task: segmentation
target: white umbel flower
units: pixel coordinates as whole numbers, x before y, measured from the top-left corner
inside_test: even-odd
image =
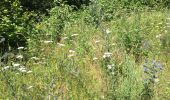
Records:
[[[105,52],[103,56],[103,58],[107,58],[111,57],[112,53],[108,52]]]

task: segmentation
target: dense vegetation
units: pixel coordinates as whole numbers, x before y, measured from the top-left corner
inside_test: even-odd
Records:
[[[170,5],[170,0],[1,0],[0,3],[0,99],[16,99],[27,100],[31,99],[36,100],[46,99],[51,100],[87,100],[91,99],[98,100],[102,99],[107,100],[166,100],[170,100],[170,67],[170,13],[169,9]]]

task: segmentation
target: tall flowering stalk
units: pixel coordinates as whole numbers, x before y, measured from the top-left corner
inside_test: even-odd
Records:
[[[163,65],[157,61],[155,60],[154,59],[151,63],[147,60],[145,60],[145,63],[143,65],[143,69],[145,77],[143,85],[144,85],[144,88],[142,92],[142,98],[146,100],[147,100],[151,99],[154,95],[154,88],[159,81],[158,75],[160,71],[161,72],[163,69]]]

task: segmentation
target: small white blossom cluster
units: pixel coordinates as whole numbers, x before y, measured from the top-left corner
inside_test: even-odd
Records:
[[[96,57],[94,57],[93,60],[98,60],[98,58]]]
[[[27,70],[27,68],[26,67],[21,65],[22,64],[17,63],[13,63],[12,65],[13,67],[19,69],[17,70],[23,73],[32,73],[32,71],[31,70]]]
[[[111,32],[108,28],[106,31],[106,34],[110,34]]]
[[[53,41],[44,41],[45,44],[53,43]]]
[[[58,46],[63,47],[65,46],[65,44],[57,43]]]
[[[115,65],[113,64],[111,65],[107,65],[107,67],[110,71]]]
[[[23,55],[17,55],[16,58],[19,59],[23,59]]]
[[[78,34],[73,34],[70,36],[74,37],[80,35]]]
[[[2,72],[3,71],[10,69],[11,66],[6,66],[2,68]]]
[[[19,47],[16,49],[20,50],[24,49],[24,47]]]
[[[107,58],[111,57],[112,53],[108,52],[105,52],[103,56],[103,58]]]
[[[69,54],[70,53],[68,56],[69,58],[75,56],[76,54],[74,53],[77,53],[73,50],[69,50]]]

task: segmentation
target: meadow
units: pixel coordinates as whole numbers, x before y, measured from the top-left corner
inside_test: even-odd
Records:
[[[30,34],[27,39],[28,45],[25,47],[19,47],[12,52],[8,52],[8,60],[4,63],[0,65],[0,99],[5,100],[83,100],[170,100],[170,20],[170,12],[168,8],[164,7],[165,8],[158,7],[152,8],[145,6],[136,7],[136,5],[132,5],[127,8],[121,5],[117,4],[115,9],[113,11],[112,5],[102,0],[99,0],[77,11],[73,10],[70,6],[64,4],[60,6],[53,7],[49,12],[49,16],[41,16],[41,21],[28,23],[33,25],[31,30],[28,26],[25,30],[21,27],[17,27],[17,32],[25,32]],[[22,17],[27,19],[27,13]],[[32,16],[36,16],[36,14],[32,13]]]

